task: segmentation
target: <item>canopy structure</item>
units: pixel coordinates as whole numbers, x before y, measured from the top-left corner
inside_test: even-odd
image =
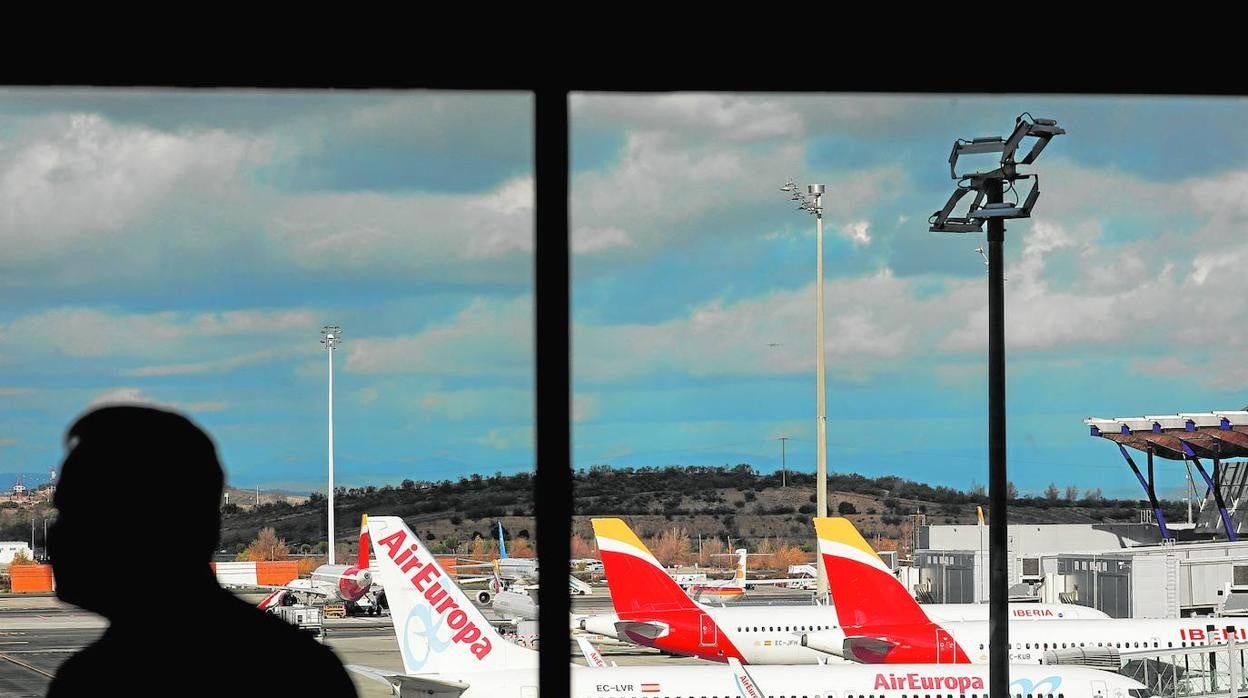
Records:
[[[1237,526],[1232,525],[1223,491],[1224,459],[1248,456],[1248,411],[1238,410],[1122,418],[1089,418],[1083,421],[1090,427],[1091,436],[1104,438],[1115,442],[1147,494],[1163,537],[1172,539],[1155,493],[1154,456],[1175,460],[1192,461],[1213,494],[1222,524],[1229,540],[1237,541]],[[1128,448],[1147,453],[1147,480],[1128,452]],[[1201,462],[1202,458],[1212,460],[1212,478]],[[1233,509],[1237,509],[1238,497],[1234,497]]]

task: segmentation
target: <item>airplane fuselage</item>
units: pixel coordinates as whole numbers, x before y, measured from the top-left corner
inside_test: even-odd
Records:
[[[1229,619],[1108,619],[1019,622],[1009,624],[1009,654],[1011,663],[1025,664],[1040,663],[1047,652],[1086,650],[1116,650],[1120,652],[1138,652],[1226,644],[1229,635],[1237,642],[1248,641],[1248,622]],[[874,659],[880,663],[945,662],[962,661],[987,664],[989,629],[987,621],[934,623],[928,626],[873,626],[862,634],[896,643],[895,648]],[[856,635],[855,629],[818,632],[807,637],[808,644],[840,648],[845,634]],[[1211,624],[1217,627],[1211,632],[1205,628]]]
[[[583,619],[580,625],[586,631],[675,653],[719,661],[734,657],[747,664],[813,664],[830,658],[828,654],[802,645],[802,634],[819,632],[825,638],[834,639],[838,650],[844,637],[834,606],[742,606],[724,607],[702,606],[697,610],[674,610],[597,615]],[[1042,622],[1039,618],[1064,618],[1080,613],[1081,608],[1060,604],[1012,604],[1010,611],[1020,622],[1010,624],[1024,626]],[[946,622],[978,617],[987,618],[988,606],[981,604],[930,604],[923,607],[932,618]],[[1085,609],[1088,614],[1104,615],[1094,609]],[[1064,619],[1047,623],[1070,623],[1076,621]]]
[[[948,666],[911,666],[895,671],[880,667],[843,664],[834,666],[756,667],[749,670],[757,696],[799,695],[811,698],[841,698],[852,695],[873,695],[879,698],[900,698],[921,693],[951,694],[973,698],[988,695],[988,668],[974,665]],[[737,698],[745,693],[728,667],[712,666],[660,667],[586,667],[572,666],[572,695],[578,698],[689,698],[696,695],[711,698]],[[1055,694],[1070,698],[1143,698],[1148,694],[1138,683],[1114,673],[1079,667],[1039,667],[1034,670],[1011,666],[1011,694],[1038,695]],[[537,672],[530,668],[454,676],[470,685],[460,698],[500,698],[537,696]]]

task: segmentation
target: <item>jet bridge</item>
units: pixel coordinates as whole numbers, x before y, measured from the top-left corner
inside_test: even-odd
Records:
[[[1248,411],[1241,410],[1120,418],[1088,418],[1083,422],[1090,427],[1090,435],[1115,442],[1122,456],[1139,481],[1150,503],[1163,539],[1173,539],[1158,501],[1155,484],[1155,458],[1185,462],[1189,468],[1194,465],[1209,489],[1201,505],[1203,513],[1211,492],[1221,526],[1229,541],[1237,541],[1240,525],[1233,521],[1244,486],[1246,472],[1242,463],[1223,463],[1227,459],[1248,457]],[[1136,463],[1128,449],[1146,454],[1147,479]],[[1209,461],[1212,468],[1211,476],[1201,459]],[[1227,483],[1228,471],[1235,474]]]

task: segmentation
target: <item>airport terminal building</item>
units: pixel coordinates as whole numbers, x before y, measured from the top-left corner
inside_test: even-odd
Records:
[[[1248,541],[1239,540],[1248,523],[1239,505],[1248,484],[1248,461],[1227,461],[1223,459],[1248,457],[1248,411],[1228,411],[1131,418],[1085,420],[1091,436],[1111,441],[1140,484],[1152,510],[1145,510],[1145,523],[1009,525],[1008,577],[1011,585],[1011,601],[1066,602],[1093,606],[1113,617],[1161,618],[1200,615],[1248,615]],[[940,603],[988,601],[988,526],[930,525],[919,529],[913,568],[898,570],[903,580],[919,600]],[[1156,498],[1154,479],[1159,459],[1162,467],[1186,466],[1190,478],[1195,471],[1207,492],[1193,508],[1191,524],[1166,521]],[[1139,467],[1131,452],[1140,454],[1147,468]]]

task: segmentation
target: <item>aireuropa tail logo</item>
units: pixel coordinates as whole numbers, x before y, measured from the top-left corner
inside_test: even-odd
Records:
[[[1024,678],[1013,679],[1010,684],[1010,693],[1028,695],[1034,693],[1038,694],[1047,693],[1051,694],[1059,692],[1059,688],[1062,682],[1061,676],[1051,675],[1033,683],[1030,679]],[[1047,686],[1047,691],[1043,688]]]
[[[404,649],[412,666],[423,665],[428,659],[430,653],[439,653],[456,643],[467,645],[469,652],[479,660],[484,659],[493,650],[489,637],[483,637],[481,630],[457,604],[435,563],[421,563],[417,554],[418,548],[414,542],[407,544],[407,533],[402,529],[378,541],[378,545],[386,547],[390,558],[404,575],[411,573],[408,581],[427,603],[415,605],[405,624],[404,636],[409,647]],[[454,632],[449,639],[439,637],[438,632],[444,625]]]
[[[414,672],[423,667],[432,653],[440,653],[450,646],[451,642],[438,637],[437,632],[441,624],[440,620],[436,623],[432,620],[430,608],[426,606],[414,606],[404,624],[403,633],[404,640],[402,650],[409,666]]]

